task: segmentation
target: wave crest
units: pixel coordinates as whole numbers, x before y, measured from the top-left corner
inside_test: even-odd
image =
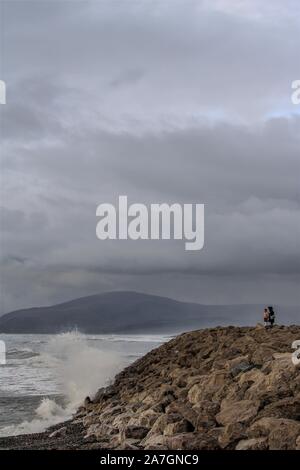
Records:
[[[93,396],[99,387],[106,386],[122,368],[124,365],[124,361],[118,353],[104,351],[100,349],[89,345],[85,336],[76,330],[56,335],[51,338],[42,351],[41,356],[54,370],[61,392],[64,397],[64,405],[59,404],[55,399],[43,398],[35,411],[35,418],[31,421],[25,421],[19,425],[6,427],[2,431],[1,435],[14,435],[41,432],[50,426],[70,418],[81,404],[86,396]]]

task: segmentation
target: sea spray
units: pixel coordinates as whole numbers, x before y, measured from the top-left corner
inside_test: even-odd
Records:
[[[107,385],[126,363],[121,355],[115,352],[109,352],[89,346],[86,336],[75,330],[51,337],[45,345],[39,357],[32,360],[42,362],[50,368],[62,396],[60,399],[46,397],[42,399],[35,411],[35,417],[29,421],[24,421],[17,425],[4,427],[1,431],[1,435],[14,435],[41,432],[50,426],[70,418],[87,395],[93,396],[100,387]]]
[[[123,366],[124,362],[120,355],[114,352],[107,352],[94,347],[89,346],[85,336],[75,330],[54,336],[46,346],[45,351],[49,356],[55,358],[57,362],[56,374],[62,388],[62,392],[70,404],[73,404],[76,408],[82,402],[87,395],[93,395],[99,387],[107,385],[108,383]]]

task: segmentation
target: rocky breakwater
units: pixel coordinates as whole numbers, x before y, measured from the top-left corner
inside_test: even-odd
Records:
[[[278,449],[300,449],[300,368],[292,363],[292,343],[300,338],[300,326],[276,327],[266,331],[261,325],[254,328],[240,327],[212,328],[183,334],[147,354],[119,374],[112,385],[98,391],[92,401],[87,400],[70,422],[56,427],[36,437],[31,436],[31,446],[42,448],[155,449],[206,449],[269,450]],[[19,438],[6,438],[12,440],[0,443],[0,447],[23,447]]]

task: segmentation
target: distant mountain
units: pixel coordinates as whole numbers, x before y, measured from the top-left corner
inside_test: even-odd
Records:
[[[76,328],[83,333],[95,334],[118,333],[169,333],[220,325],[252,325],[261,320],[263,305],[230,305],[222,306],[204,305],[177,301],[168,298],[140,293],[124,291],[126,292],[112,292],[80,298],[53,306],[24,309],[8,313],[0,317],[0,333],[57,333]],[[285,324],[299,323],[299,309],[295,307],[277,307],[278,321]]]

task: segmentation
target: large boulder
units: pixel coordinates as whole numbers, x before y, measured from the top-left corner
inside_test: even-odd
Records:
[[[227,447],[228,447],[232,448],[236,442],[246,437],[246,431],[245,433],[246,428],[244,424],[238,422],[236,423],[231,423],[225,426],[222,430],[218,438],[218,442],[221,448],[223,449]]]
[[[139,413],[135,413],[135,415],[131,417],[127,425],[143,426],[151,428],[157,420],[161,415],[161,413],[159,413],[150,408],[146,410]]]
[[[270,450],[291,450],[296,448],[296,443],[299,438],[300,434],[300,422],[288,419],[274,418],[265,417],[253,423],[248,432],[249,437],[268,437],[268,446]]]
[[[189,401],[193,404],[196,404],[201,401],[206,400],[212,400],[215,395],[221,393],[229,379],[229,373],[226,371],[220,371],[218,370],[209,375],[205,375],[199,378],[198,382],[193,385],[189,391],[188,396]]]
[[[221,425],[225,426],[230,424],[241,423],[247,423],[253,419],[257,414],[259,407],[259,402],[257,401],[246,400],[236,401],[237,402],[228,403],[223,407],[221,407],[221,411],[216,415],[216,421]]]
[[[193,432],[194,430],[194,426],[188,421],[184,419],[174,423],[170,423],[165,427],[164,432],[163,432],[165,436],[172,436],[177,434],[184,433]]]

